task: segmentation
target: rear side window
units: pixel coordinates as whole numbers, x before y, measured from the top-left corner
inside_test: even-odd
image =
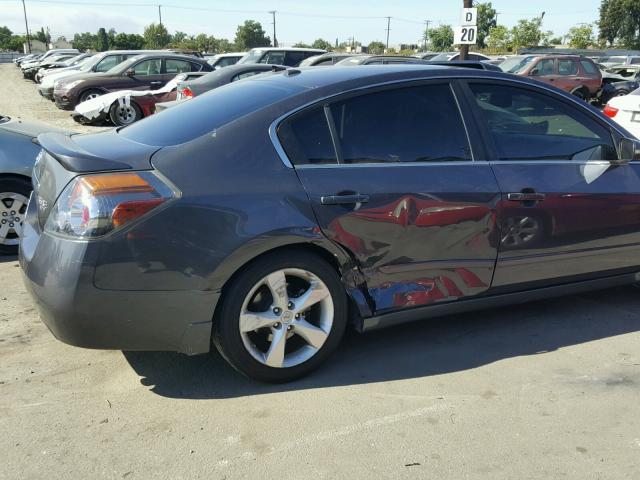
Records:
[[[525,89],[503,85],[471,84],[470,86],[486,125],[493,138],[499,160],[520,160],[524,161],[547,160],[612,160],[617,158],[617,154],[610,131],[584,112],[551,96]]]
[[[630,63],[630,64],[635,65],[640,64],[640,57],[633,57]]]
[[[200,69],[192,67],[196,65],[187,61],[171,59],[166,59],[166,74],[175,74],[188,72],[193,71],[197,71]]]
[[[573,60],[567,59],[569,60],[558,60],[558,74],[567,76],[574,75],[578,74],[578,67],[577,63]]]
[[[136,64],[133,68],[136,76],[144,76],[157,75],[161,73],[161,67],[162,59],[148,59],[150,60],[145,60]]]
[[[275,64],[280,65],[284,64],[285,58],[285,51],[270,51],[265,55],[261,58],[260,63],[269,64]]]
[[[581,64],[586,73],[591,74],[597,74],[597,67],[591,62],[587,60],[581,60]]]
[[[325,112],[324,107],[320,106],[297,114],[282,124],[278,130],[279,137],[291,162],[295,165],[318,164],[337,164],[337,158]]]
[[[106,72],[120,63],[120,55],[110,55],[102,59],[96,66],[95,71],[98,72]]]
[[[463,122],[454,97],[448,84],[408,87],[365,94],[332,103],[323,108],[318,107],[305,113],[296,115],[282,125],[279,131],[285,150],[294,164],[343,163],[347,164],[370,163],[461,161],[471,159],[470,150]]]

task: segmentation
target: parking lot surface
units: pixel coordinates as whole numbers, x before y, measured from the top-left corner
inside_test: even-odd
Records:
[[[0,478],[226,479],[245,478],[350,478],[519,479],[640,479],[640,289],[627,287],[427,321],[365,335],[349,334],[336,354],[323,369],[300,381],[278,386],[259,384],[239,376],[216,354],[193,357],[163,352],[92,351],[71,347],[57,341],[40,321],[34,303],[24,290],[16,257],[0,257],[0,432]],[[0,95],[0,113],[85,131],[96,131],[96,127],[80,127],[48,101],[38,98],[34,84],[23,81],[14,65],[1,65],[0,83],[9,95]]]

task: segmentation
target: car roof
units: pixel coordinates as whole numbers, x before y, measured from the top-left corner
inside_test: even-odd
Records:
[[[310,48],[290,47],[291,48],[285,47],[270,47],[256,47],[251,49],[251,51],[269,50],[270,51],[297,51],[312,52],[325,53],[327,50]]]

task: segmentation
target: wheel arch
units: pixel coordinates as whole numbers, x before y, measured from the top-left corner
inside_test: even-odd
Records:
[[[359,331],[362,326],[362,319],[372,315],[372,310],[361,274],[351,254],[343,248],[326,239],[322,239],[291,241],[278,245],[274,245],[261,249],[251,249],[251,255],[247,256],[242,254],[230,256],[218,269],[230,273],[220,286],[221,297],[216,306],[213,318],[215,321],[226,291],[236,277],[257,261],[265,257],[285,251],[303,251],[321,258],[334,268],[340,277],[347,296],[349,307],[349,319]],[[239,260],[231,260],[232,257]]]

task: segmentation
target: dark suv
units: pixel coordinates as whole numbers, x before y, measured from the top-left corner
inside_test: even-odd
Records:
[[[236,64],[259,63],[281,65],[292,67],[299,66],[302,61],[310,57],[326,53],[326,50],[305,48],[287,48],[267,47],[253,48],[243,57]]]
[[[119,64],[106,72],[68,77],[56,84],[53,96],[57,107],[66,110],[72,110],[79,103],[112,91],[123,90],[157,90],[178,74],[188,72],[212,71],[212,67],[203,59],[192,56],[158,52],[160,53],[138,55]]]

